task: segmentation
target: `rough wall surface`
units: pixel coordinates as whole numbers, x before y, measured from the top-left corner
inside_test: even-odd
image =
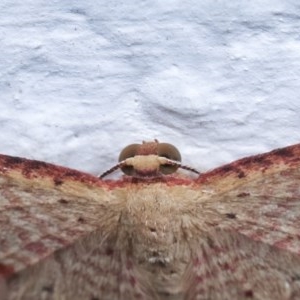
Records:
[[[0,152],[8,154],[43,160],[96,174],[110,167],[114,164],[120,150],[129,143],[152,139],[174,143],[181,150],[184,162],[203,171],[244,156],[299,142],[300,108],[300,41],[299,37],[300,7],[297,1],[196,1],[100,1],[84,0],[70,1],[2,0],[0,4],[0,89]]]

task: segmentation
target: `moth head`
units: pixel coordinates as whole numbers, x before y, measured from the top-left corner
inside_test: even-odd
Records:
[[[178,149],[170,143],[160,143],[156,140],[153,142],[144,142],[141,144],[131,144],[125,147],[121,152],[119,156],[119,163],[112,168],[100,175],[99,177],[102,178],[120,168],[126,175],[137,177],[157,177],[163,175],[168,175],[174,173],[179,168],[186,169],[199,174],[199,172],[194,169],[181,165],[181,155]]]

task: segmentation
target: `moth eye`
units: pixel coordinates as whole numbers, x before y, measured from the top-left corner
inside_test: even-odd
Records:
[[[119,162],[126,160],[128,158],[134,157],[136,155],[138,147],[140,147],[140,145],[138,144],[131,144],[127,146],[126,146],[121,152],[119,156]],[[125,167],[121,167],[122,172],[130,176],[134,175],[134,168],[131,166],[123,166]]]
[[[159,143],[158,146],[158,154],[159,156],[168,158],[168,159],[180,162],[181,160],[181,155],[179,151],[176,147],[171,144],[165,143]]]
[[[158,146],[158,155],[162,157],[165,157],[171,160],[178,161],[176,162],[181,162],[181,155],[178,149],[174,146],[170,144],[166,143],[159,143]],[[161,165],[160,168],[161,173],[166,174],[170,174],[175,172],[178,168],[178,166],[173,165],[169,165],[165,164],[167,165]]]

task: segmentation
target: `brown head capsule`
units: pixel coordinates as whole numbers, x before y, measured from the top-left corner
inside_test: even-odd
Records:
[[[185,169],[198,174],[201,173],[192,168],[181,164],[181,157],[180,153],[176,147],[167,143],[160,143],[156,140],[153,142],[144,142],[141,144],[133,144],[129,145],[122,150],[119,156],[119,163],[99,176],[97,177],[102,178],[118,169],[120,169],[127,175],[135,177],[155,177],[174,173],[179,168]]]

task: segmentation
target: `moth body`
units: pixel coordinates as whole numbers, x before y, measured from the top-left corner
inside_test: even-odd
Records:
[[[164,151],[170,147],[163,143],[154,142],[139,145],[135,144],[122,151],[119,164],[103,174],[102,178],[120,167],[127,177],[117,180],[103,180],[91,175],[42,162],[0,155],[0,299],[11,300],[153,300],[263,300],[295,300],[300,298],[299,272],[300,268],[300,242],[299,238],[300,216],[299,202],[300,196],[300,144],[280,149],[264,154],[245,158],[203,174],[195,179],[178,177],[175,171],[181,166],[177,151],[175,157]]]

